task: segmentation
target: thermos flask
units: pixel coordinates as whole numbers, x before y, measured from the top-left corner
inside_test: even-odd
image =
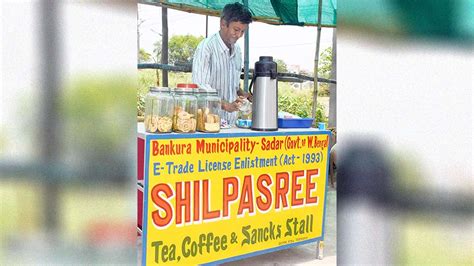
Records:
[[[260,56],[259,61],[255,62],[254,75],[249,87],[250,91],[253,83],[252,119],[252,124],[251,129],[258,131],[274,131],[278,130],[278,100],[277,65],[271,56]]]

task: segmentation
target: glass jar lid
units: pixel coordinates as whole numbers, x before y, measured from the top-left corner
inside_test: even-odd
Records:
[[[168,87],[150,87],[150,91],[153,92],[168,92],[168,93],[170,92],[170,88]]]
[[[198,87],[197,84],[177,84],[177,88],[173,91],[176,93],[181,94],[188,94],[197,92]]]
[[[218,95],[217,90],[212,88],[209,86],[200,86],[197,90],[198,93],[206,95],[210,95],[215,96],[213,95],[217,96]]]
[[[177,88],[188,88],[197,89],[198,87],[198,85],[193,83],[178,83],[177,86]]]

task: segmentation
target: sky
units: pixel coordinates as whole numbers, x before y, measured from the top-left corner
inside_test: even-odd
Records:
[[[288,65],[300,65],[301,68],[311,72],[314,66],[317,32],[317,27],[281,26],[271,25],[259,22],[251,22],[249,29],[250,64],[251,66],[258,60],[259,56],[270,55],[277,59],[281,59]],[[149,52],[153,52],[153,43],[160,37],[161,29],[161,8],[156,6],[144,5],[138,4],[138,11],[139,19],[144,21],[139,28],[140,32],[140,47]],[[183,35],[188,34],[205,36],[206,24],[204,15],[195,14],[168,9],[168,21],[169,39],[174,35]],[[332,46],[332,36],[333,30],[328,28],[323,28],[321,33],[320,52],[327,48]],[[219,18],[215,17],[209,17],[208,33],[211,35],[217,32],[219,28]],[[238,42],[242,49],[244,46],[244,36]]]

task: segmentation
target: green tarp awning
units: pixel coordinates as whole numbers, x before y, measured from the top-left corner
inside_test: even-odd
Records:
[[[259,21],[271,24],[283,25],[316,26],[318,23],[318,0],[248,0],[248,6],[252,14],[255,21]],[[148,4],[158,4],[162,6],[183,11],[214,16],[219,16],[221,11],[226,4],[230,3],[239,2],[244,3],[244,1],[228,0],[196,0],[192,1],[188,0],[140,0],[139,3]],[[336,27],[336,8],[337,4],[336,0],[322,0],[322,10],[321,25],[325,27]]]

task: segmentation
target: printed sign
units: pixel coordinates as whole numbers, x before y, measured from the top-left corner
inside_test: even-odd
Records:
[[[327,173],[329,134],[316,131],[293,132],[245,135],[241,134],[196,134],[177,139],[175,135],[147,135],[146,143],[145,188],[145,204],[143,236],[143,263],[147,265],[158,264],[200,264],[232,258],[315,241],[322,238]]]

